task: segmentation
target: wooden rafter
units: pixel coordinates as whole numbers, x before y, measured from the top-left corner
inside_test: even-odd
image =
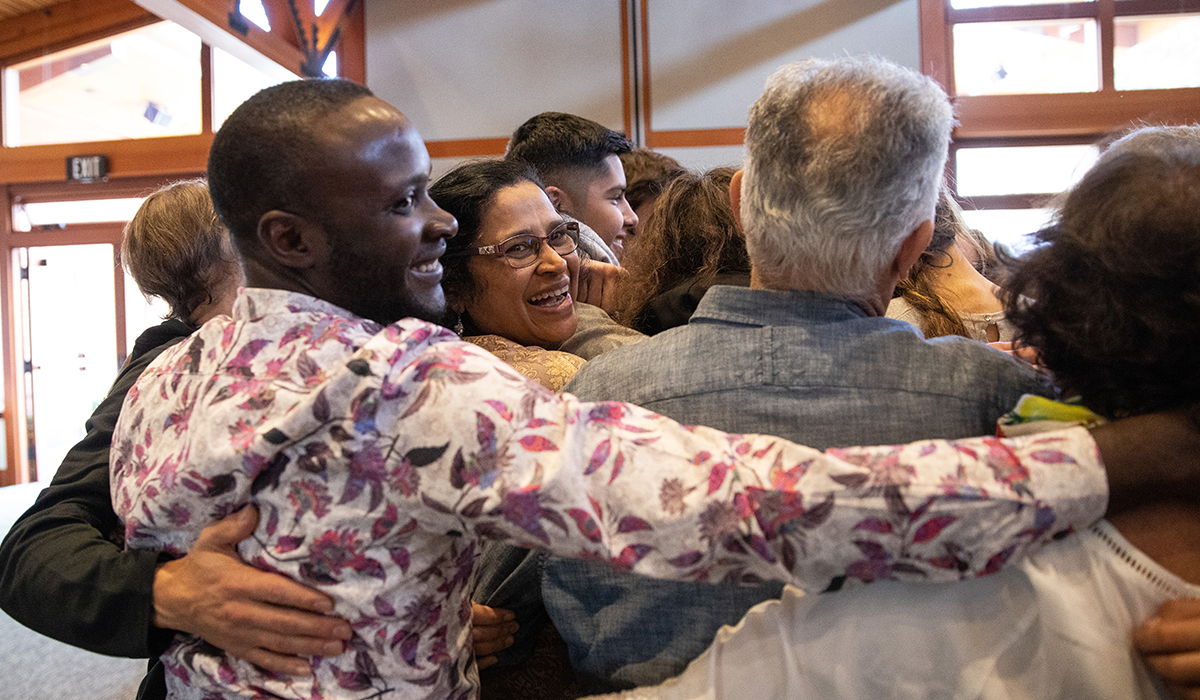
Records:
[[[129,0],[69,0],[56,5],[0,21],[0,65],[16,63],[157,22],[159,18]]]

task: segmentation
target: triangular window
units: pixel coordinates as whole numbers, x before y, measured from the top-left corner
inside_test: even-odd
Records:
[[[264,31],[270,32],[271,26],[264,7],[261,0],[240,0],[239,5],[239,11],[241,15]]]

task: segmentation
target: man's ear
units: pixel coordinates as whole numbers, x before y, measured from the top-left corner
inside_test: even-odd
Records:
[[[738,229],[744,233],[741,218],[740,205],[742,193],[742,183],[744,174],[744,170],[740,169],[733,174],[729,187],[729,191],[730,203]]]
[[[328,248],[322,231],[303,217],[278,210],[272,210],[263,215],[259,221],[257,232],[258,241],[269,257],[289,268],[303,269],[312,267],[327,256]]]
[[[547,186],[544,191],[552,204],[558,212],[565,212],[569,206],[570,202],[569,198],[565,191],[558,187],[554,186]]]
[[[912,266],[916,263],[920,256],[927,248],[933,235],[934,227],[932,220],[926,219],[919,224],[904,240],[896,257],[893,261],[891,270],[898,280],[907,276]]]

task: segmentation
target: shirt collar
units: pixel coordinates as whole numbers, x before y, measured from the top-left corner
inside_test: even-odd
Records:
[[[700,321],[714,321],[756,326],[781,325],[794,325],[798,320],[824,322],[836,322],[871,317],[861,304],[851,299],[812,291],[788,290],[768,290],[718,285],[712,287],[701,300],[689,323]]]
[[[247,287],[240,289],[234,303],[232,317],[236,320],[249,320],[273,313],[316,313],[333,315],[356,320],[363,320],[348,310],[318,298],[301,293],[278,289]]]

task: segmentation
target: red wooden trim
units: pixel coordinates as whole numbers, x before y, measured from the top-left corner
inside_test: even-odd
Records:
[[[296,30],[296,24],[287,0],[261,0],[271,28],[270,34],[280,40],[294,47],[301,48],[305,43],[308,37],[299,37]],[[296,4],[301,14],[301,20],[308,27],[312,18],[312,0],[302,0]],[[231,12],[236,5],[232,2],[226,2]]]
[[[946,20],[946,0],[920,0],[919,11],[921,70],[940,84],[949,95],[954,93],[953,76],[952,31]]]
[[[1190,124],[1200,121],[1200,87],[1168,90],[1148,90],[1026,95],[961,96],[955,99],[956,109],[960,123],[954,134],[956,139],[1064,135],[1102,135],[1137,124]]]
[[[201,83],[200,88],[201,92],[202,134],[213,134],[213,53],[210,45],[202,42],[200,51]]]
[[[69,0],[52,6],[5,19],[0,24],[0,65],[10,65],[161,21],[158,17],[128,0]]]
[[[0,148],[0,183],[60,181],[65,179],[65,157],[83,153],[96,153],[108,155],[110,163],[110,178],[155,176],[205,171],[212,134],[197,134],[184,136],[31,146],[12,148]]]
[[[654,131],[647,132],[647,145],[652,148],[723,146],[741,146],[744,142],[745,127],[736,128]]]
[[[1041,193],[998,195],[965,197],[956,194],[964,209],[983,210],[1010,209],[1039,209],[1048,207],[1058,193]]]
[[[944,10],[947,24],[1010,21],[1032,21],[1089,18],[1102,18],[1104,0],[1097,1],[1019,6],[1008,6],[956,9],[946,7],[945,0],[938,0],[937,4]],[[1200,0],[1120,0],[1111,7],[1116,16],[1133,16],[1192,13],[1200,12]]]
[[[125,283],[124,275],[120,259],[120,248],[124,230],[113,245],[114,283],[114,298],[116,329],[116,347],[118,366],[123,366],[128,355],[127,329]]]
[[[340,77],[366,86],[365,15],[365,0],[359,0],[342,22],[338,50],[339,73]],[[329,7],[334,7],[332,2]],[[326,14],[330,11],[327,7]]]
[[[502,156],[507,146],[508,138],[485,138],[481,139],[448,140],[440,141],[427,141],[426,146],[432,158],[490,156]]]
[[[633,49],[630,38],[628,3],[624,0],[616,0],[620,5],[621,40],[622,54],[621,60],[622,80],[622,93],[623,121],[625,128],[625,133],[628,138],[632,138],[633,133],[632,116],[632,93],[630,59]]]
[[[643,0],[640,5],[642,22],[641,23],[642,46],[641,57],[642,78],[641,85],[641,106],[643,118],[644,134],[644,139],[647,147],[653,148],[652,139],[652,108],[650,84],[651,79],[649,55],[648,0]]]
[[[1115,3],[1115,16],[1135,16],[1148,15],[1193,13],[1200,12],[1200,0],[1121,0]]]
[[[1115,30],[1114,17],[1116,0],[1097,0],[1099,12],[1098,20],[1099,36],[1099,54],[1097,58],[1099,62],[1101,82],[1101,91],[1111,91],[1115,89],[1114,74],[1114,60]]]
[[[946,8],[947,24],[956,24],[984,22],[1025,21],[1040,21],[1091,18],[1096,18],[1099,12],[1096,1],[1088,2],[1065,3],[1021,6],[1008,6],[961,9]]]
[[[16,335],[14,323],[13,305],[12,254],[10,249],[5,248],[7,255],[0,262],[0,336],[4,393],[3,405],[5,422],[6,468],[0,471],[0,487],[23,482],[21,439],[17,427],[23,428],[24,422],[20,406],[23,402],[19,393],[17,378],[21,376],[17,371],[17,361],[13,352]],[[11,229],[11,209],[7,192],[4,192],[4,206],[0,207],[0,233],[7,234]]]
[[[957,139],[951,145],[951,156],[956,151],[982,147],[1014,147],[1037,146],[1074,145],[1086,145],[1095,144],[1102,141],[1104,137],[1091,134],[1079,134],[1077,135],[1056,135],[992,138],[969,138]]]
[[[67,225],[63,228],[47,231],[13,232],[8,236],[8,248],[12,248],[99,244],[111,244],[119,248],[123,235],[125,223],[119,222],[96,223]]]
[[[650,15],[649,0],[642,0],[641,4],[642,18],[642,126],[645,130],[642,137],[646,142],[647,148],[655,148],[650,143],[650,135],[653,131],[651,110],[650,95]]]
[[[27,203],[33,202],[70,201],[119,198],[144,196],[168,183],[180,180],[204,177],[204,171],[199,171],[130,178],[124,178],[86,183],[66,181],[12,184],[8,189],[12,198]]]
[[[235,7],[234,0],[140,0],[144,4],[156,8],[165,16],[174,16],[183,18],[181,25],[198,34],[209,43],[221,45],[216,38],[204,36],[211,33],[212,26],[245,43],[267,58],[294,73],[300,74],[300,67],[304,60],[304,55],[298,44],[289,42],[285,37],[295,35],[294,29],[287,35],[288,27],[295,27],[290,12],[284,3],[285,10],[281,19],[277,22],[268,0],[263,3],[273,28],[269,34],[252,23],[247,23],[247,31],[244,35],[230,27],[229,15]]]

